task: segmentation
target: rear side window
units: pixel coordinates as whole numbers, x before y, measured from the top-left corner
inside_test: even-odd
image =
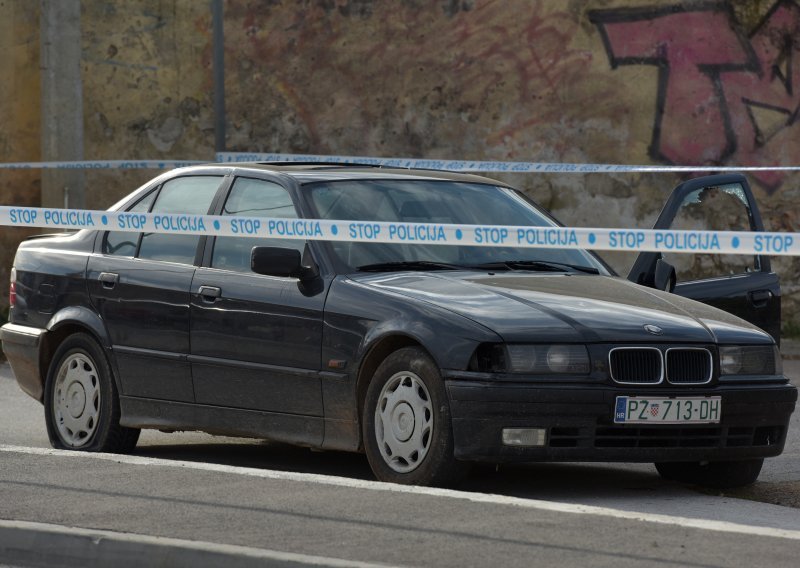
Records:
[[[162,187],[151,211],[153,213],[202,215],[208,214],[212,201],[221,182],[221,177],[183,177],[168,181]],[[193,263],[200,237],[196,235],[178,235],[162,233],[143,233],[138,258],[189,264]]]
[[[135,256],[137,250],[140,233],[136,232],[118,231],[112,231],[107,233],[103,243],[102,253],[106,254],[120,256],[127,256],[131,257]],[[152,191],[128,210],[128,212],[137,213],[148,213],[158,191]]]
[[[244,178],[237,178],[223,208],[222,215],[249,217],[260,217],[296,219],[298,216],[290,195],[285,188],[275,183],[263,180]],[[306,242],[301,239],[279,239],[236,237],[216,237],[210,266],[216,268],[244,272],[250,271],[250,257],[252,248],[258,246],[268,246],[294,248],[302,252]]]
[[[221,176],[190,176],[172,179],[164,184],[158,191],[153,192],[127,211],[134,212],[146,212],[172,214],[204,215],[208,213],[215,195],[222,181]],[[103,244],[103,253],[121,256],[136,256],[140,258],[190,264],[194,262],[199,236],[158,233],[108,232]]]

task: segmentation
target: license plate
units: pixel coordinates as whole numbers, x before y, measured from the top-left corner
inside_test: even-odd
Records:
[[[617,396],[614,418],[615,423],[683,424],[702,423],[719,423],[721,412],[721,397],[683,397],[666,399],[635,396]]]

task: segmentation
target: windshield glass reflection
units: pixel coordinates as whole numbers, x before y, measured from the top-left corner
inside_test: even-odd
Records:
[[[507,188],[482,184],[432,180],[392,180],[337,181],[312,184],[309,188],[310,200],[319,219],[334,220],[548,227],[556,226],[549,218],[516,192]],[[461,267],[475,267],[486,264],[485,270],[522,270],[526,261],[557,263],[566,271],[571,271],[570,266],[594,269],[603,274],[607,273],[603,266],[585,251],[572,249],[541,249],[501,246],[492,247],[425,244],[401,244],[346,242],[331,242],[331,248],[340,261],[352,269],[383,263],[436,263]],[[433,270],[436,266],[416,265]],[[529,270],[538,269],[532,265]]]

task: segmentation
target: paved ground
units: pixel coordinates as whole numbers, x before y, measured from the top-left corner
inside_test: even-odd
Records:
[[[800,518],[786,509],[766,514],[764,504],[738,503],[747,525],[734,533],[689,526],[686,517],[665,523],[618,517],[605,512],[582,514],[577,509],[549,510],[530,500],[507,500],[491,497],[474,502],[468,493],[383,490],[370,483],[349,487],[305,477],[260,478],[234,471],[198,471],[156,463],[147,465],[105,460],[3,452],[4,466],[0,486],[3,516],[61,524],[256,547],[353,560],[403,565],[444,566],[486,565],[494,562],[504,566],[561,565],[622,566],[648,564],[679,564],[685,566],[790,566],[800,552]],[[780,524],[793,538],[780,538],[780,532],[755,534],[757,530]],[[696,506],[678,490],[667,489],[674,499],[686,502],[688,514]],[[661,499],[643,492],[635,500]],[[712,527],[717,519],[703,519]]]
[[[800,418],[797,412],[793,416],[793,429],[790,433],[790,438],[783,455],[777,460],[768,460],[758,483],[750,487],[729,491],[728,495],[791,507],[800,508],[800,439]],[[785,356],[784,365],[784,373],[790,377],[795,385],[800,385],[800,341],[796,340],[783,341],[781,349]]]
[[[795,361],[800,360],[800,339],[791,338],[793,339],[782,339],[781,348],[781,352],[783,355],[785,360],[791,360]]]
[[[651,465],[594,465],[558,464],[496,469],[479,467],[458,492],[414,490],[373,483],[364,457],[333,452],[323,453],[245,440],[232,440],[191,433],[177,434],[145,433],[135,456],[93,456],[48,451],[41,406],[21,393],[4,366],[0,368],[0,518],[249,547],[335,559],[402,565],[577,565],[610,566],[675,564],[685,566],[795,566],[800,549],[800,517],[796,509],[720,495],[703,494],[659,478]],[[768,462],[751,496],[762,498],[774,492],[786,502],[800,479],[800,423],[796,414],[786,453]],[[787,361],[787,375],[800,378],[800,361]]]

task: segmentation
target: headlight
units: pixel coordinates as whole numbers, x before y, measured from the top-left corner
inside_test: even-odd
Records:
[[[738,375],[742,365],[742,351],[740,347],[720,347],[720,369],[722,375]]]
[[[764,346],[724,346],[719,348],[720,358],[720,369],[721,375],[777,375],[782,374],[782,359],[777,346]]]
[[[486,345],[479,348],[474,359],[474,367],[478,370],[486,372],[506,372],[524,374],[590,374],[590,364],[587,350],[584,345],[571,345],[565,344],[547,345],[509,344],[507,345]]]
[[[567,345],[552,345],[547,349],[546,360],[547,366],[550,371],[556,373],[570,373],[581,374],[589,372],[589,364],[588,355],[585,347],[581,346]]]

